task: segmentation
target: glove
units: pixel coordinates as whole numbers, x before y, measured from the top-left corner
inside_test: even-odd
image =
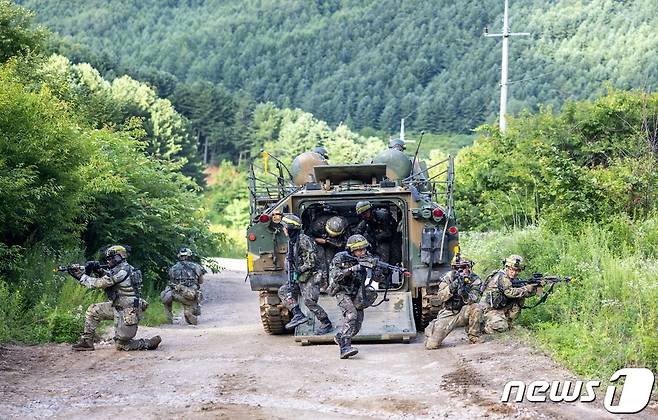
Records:
[[[70,267],[67,271],[69,274],[77,280],[80,280],[82,276],[83,272],[81,269],[73,267]]]
[[[360,263],[353,266],[346,270],[346,271],[353,272],[359,272],[362,267],[362,265]]]
[[[94,272],[98,270],[100,270],[101,266],[99,262],[97,261],[87,261],[85,264],[85,273],[86,275],[90,275]]]
[[[376,265],[376,261],[373,260],[375,259],[369,258],[361,258],[363,259],[359,259],[359,265],[363,267],[373,269]]]
[[[291,293],[288,293],[286,297],[286,299],[287,303],[291,306],[293,306],[295,305],[295,301]]]
[[[532,294],[534,293],[537,286],[537,285],[532,284],[528,284],[524,286],[525,290],[526,290],[527,294]]]

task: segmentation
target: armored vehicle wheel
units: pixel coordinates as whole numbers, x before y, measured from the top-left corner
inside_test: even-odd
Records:
[[[285,324],[289,322],[290,318],[289,311],[281,302],[276,292],[268,291],[259,291],[260,305],[260,310],[261,320],[265,331],[269,334],[286,334]]]
[[[421,310],[420,323],[423,329],[437,316],[440,310],[440,305],[437,296],[434,294],[429,294],[423,290],[421,301]]]

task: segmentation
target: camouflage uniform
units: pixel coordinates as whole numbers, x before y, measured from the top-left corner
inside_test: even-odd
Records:
[[[324,324],[330,322],[326,312],[318,303],[320,293],[321,273],[318,269],[317,251],[317,247],[313,239],[301,232],[293,248],[293,256],[295,264],[295,272],[297,275],[297,281],[293,283],[293,289],[289,291],[287,283],[281,286],[278,291],[278,295],[286,307],[290,310],[297,306],[300,295],[303,297],[305,306],[315,315],[318,320]],[[288,299],[289,292],[292,294],[292,299]]]
[[[486,287],[484,291],[480,302],[484,310],[484,332],[488,334],[496,332],[503,332],[509,330],[513,321],[517,318],[523,305],[524,298],[532,295],[536,292],[536,287],[532,285],[528,285],[521,287],[512,287],[512,281],[506,274],[504,270],[498,270],[490,275],[486,281]]]
[[[363,235],[373,247],[373,253],[377,255],[382,262],[390,263],[391,251],[391,242],[397,229],[396,223],[389,210],[381,208],[376,209],[372,209],[372,214],[370,220],[362,220],[355,229],[355,233]]]
[[[200,286],[203,282],[203,275],[207,272],[202,266],[192,261],[183,260],[178,262],[168,270],[169,279],[169,283],[160,296],[165,309],[166,318],[169,323],[173,322],[172,306],[174,301],[182,304],[184,309],[183,311],[185,320],[188,324],[197,325],[198,321],[197,317],[201,314],[200,304],[202,297]]]
[[[438,298],[442,303],[442,307],[435,320],[431,321],[425,330],[425,349],[437,349],[447,335],[456,328],[465,327],[470,342],[474,343],[478,342],[482,327],[482,308],[478,303],[481,297],[481,289],[482,283],[479,276],[473,273],[469,276],[470,282],[465,284],[464,293],[468,295],[466,302],[463,297],[455,297],[451,291],[451,284],[454,290],[458,283],[458,273],[454,270],[444,275],[439,284]]]
[[[329,271],[332,260],[336,253],[344,249],[349,235],[347,231],[336,237],[329,236],[325,227],[328,220],[335,216],[324,214],[315,219],[312,223],[309,232],[314,238],[320,238],[330,241],[324,244],[317,244],[318,252],[318,267],[322,277],[321,282],[321,287],[326,288],[329,283]]]
[[[339,307],[341,308],[344,320],[340,336],[345,339],[350,339],[360,331],[364,317],[364,309],[372,304],[376,298],[376,292],[364,288],[366,280],[367,272],[365,268],[355,271],[349,270],[360,263],[346,251],[341,251],[335,255],[332,261],[330,271],[331,286],[330,287],[331,293],[335,295]],[[364,292],[366,295],[364,299]]]
[[[86,312],[84,331],[82,335],[83,340],[93,341],[96,329],[100,322],[104,320],[114,320],[115,333],[114,337],[115,345],[118,350],[146,350],[149,346],[149,340],[141,339],[133,339],[137,333],[139,317],[146,308],[146,303],[138,298],[131,281],[131,274],[136,269],[124,261],[105,272],[102,277],[93,277],[83,273],[78,281],[87,288],[97,288],[104,289],[110,301],[90,305]]]

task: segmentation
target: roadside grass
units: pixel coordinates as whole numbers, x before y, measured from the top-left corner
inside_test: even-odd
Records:
[[[571,284],[558,284],[546,303],[535,308],[523,310],[518,322],[530,331],[541,347],[578,374],[594,378],[605,379],[622,367],[645,367],[654,371],[658,370],[658,253],[658,218],[654,217],[641,222],[622,220],[606,225],[584,225],[577,229],[571,228],[550,229],[543,226],[510,231],[467,234],[461,240],[463,253],[477,262],[475,271],[484,277],[499,266],[506,255],[519,254],[527,258],[527,269],[521,276],[528,276],[533,272],[573,276]],[[533,297],[527,304],[535,302]]]
[[[35,250],[27,254],[20,271],[20,282],[0,278],[0,343],[12,342],[29,344],[49,342],[62,343],[73,343],[77,341],[84,327],[85,313],[89,305],[107,300],[103,291],[86,289],[80,285],[67,274],[53,272],[53,267],[62,261],[83,261],[82,257],[75,253],[61,258],[57,262],[43,252]],[[152,285],[143,292],[150,305],[139,325],[156,326],[165,323],[164,309],[159,297],[159,292]],[[112,322],[103,322],[99,328],[99,334],[112,328]],[[178,304],[174,304],[174,315],[181,313],[182,307]]]

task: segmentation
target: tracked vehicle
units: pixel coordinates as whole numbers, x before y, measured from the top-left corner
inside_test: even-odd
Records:
[[[360,221],[354,207],[358,201],[369,200],[375,209],[386,208],[397,222],[397,231],[391,243],[391,263],[406,268],[410,273],[409,278],[392,271],[388,282],[387,301],[376,307],[366,309],[363,328],[354,341],[411,341],[439,311],[438,302],[434,302],[439,280],[449,270],[453,251],[459,239],[453,207],[453,188],[454,170],[452,156],[428,168],[424,164],[411,159],[402,152],[389,149],[373,160],[372,164],[330,165],[320,156],[310,152],[300,155],[293,162],[290,172],[285,172],[281,162],[276,163],[278,174],[270,173],[267,167],[259,167],[257,163],[252,163],[249,180],[251,203],[251,221],[247,230],[248,256],[248,278],[252,289],[260,294],[260,314],[265,331],[271,334],[286,334],[284,326],[289,319],[289,313],[277,295],[277,289],[288,281],[284,263],[288,245],[277,219],[279,213],[293,213],[301,217],[305,230],[317,216],[327,212],[345,217],[353,227]],[[333,335],[316,335],[314,321],[298,326],[295,332],[295,339],[303,344],[332,341]],[[322,294],[320,302],[336,325],[340,323],[341,315],[334,297]],[[380,289],[378,302],[383,294]]]

